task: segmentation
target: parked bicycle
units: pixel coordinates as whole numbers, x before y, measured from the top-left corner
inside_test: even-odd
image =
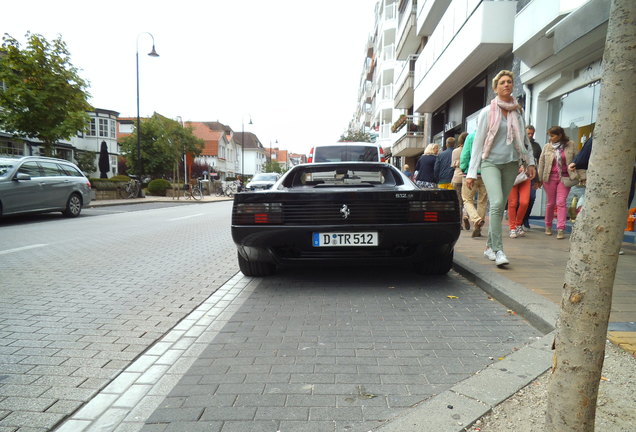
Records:
[[[135,177],[131,176],[130,180],[124,184],[119,187],[118,186],[118,190],[120,197],[125,199],[134,198],[138,197],[141,189],[141,182]]]
[[[185,199],[189,199],[200,200],[203,198],[203,194],[200,181],[195,185],[186,184],[185,187],[184,195]]]
[[[221,183],[221,187],[216,191],[216,196],[224,196],[231,197],[238,192],[238,186],[236,181],[225,182],[225,181]]]

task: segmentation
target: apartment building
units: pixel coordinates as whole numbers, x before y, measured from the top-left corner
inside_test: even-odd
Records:
[[[514,95],[525,108],[526,122],[535,125],[537,142],[546,143],[546,130],[553,125],[561,125],[573,140],[582,143],[592,133],[598,107],[603,52],[611,0],[400,0],[396,2],[380,0],[376,8],[376,22],[367,47],[359,94],[359,104],[351,123],[352,127],[378,127],[378,141],[391,143],[391,162],[398,166],[408,162],[412,167],[429,142],[443,144],[447,137],[474,131],[478,113],[494,95],[490,83],[498,70],[511,69],[516,75]],[[384,80],[388,69],[392,76],[393,112],[390,124],[388,107],[379,102],[378,88],[390,84]],[[396,25],[386,26],[387,16],[378,12],[386,11],[389,4],[397,7]],[[387,41],[394,47],[394,58],[384,67],[385,56]],[[392,38],[379,30],[390,27],[396,32]],[[383,43],[378,43],[380,35],[384,36]]]
[[[381,0],[376,3],[373,28],[365,48],[366,52],[358,92],[358,101],[354,117],[349,126],[350,130],[367,132],[376,138],[376,142],[385,149],[385,153],[391,150],[393,136],[391,129],[395,117],[399,112],[394,105],[394,84],[396,61],[396,54],[397,8],[398,0]]]

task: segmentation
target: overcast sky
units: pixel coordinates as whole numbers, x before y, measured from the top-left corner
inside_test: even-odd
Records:
[[[70,51],[72,64],[81,69],[81,76],[90,82],[91,103],[94,107],[118,111],[122,117],[136,117],[135,53],[139,50],[140,96],[140,116],[148,116],[155,112],[175,119],[179,116],[185,121],[219,121],[240,132],[243,119],[246,131],[254,132],[266,147],[277,139],[281,148],[305,154],[313,144],[336,141],[345,130],[355,110],[367,40],[373,28],[375,0],[183,0],[179,1],[139,0],[96,2],[81,0],[22,0],[3,2],[0,32],[9,34],[24,44],[26,32],[38,33],[51,40],[60,34]],[[152,44],[152,38],[143,32],[152,33],[159,58],[148,57]],[[251,116],[254,125],[247,125]]]

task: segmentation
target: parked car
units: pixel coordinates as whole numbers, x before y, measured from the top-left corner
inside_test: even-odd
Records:
[[[76,217],[80,215],[82,208],[90,203],[91,197],[91,186],[89,181],[76,165],[66,160],[53,158],[31,156],[15,157],[1,156],[0,161],[0,216],[29,213],[60,211],[67,217]]]
[[[438,189],[420,189],[396,168],[386,163],[341,162],[297,165],[284,174],[270,190],[255,192],[245,192],[234,197],[231,232],[237,248],[239,269],[247,276],[265,276],[275,272],[279,264],[308,263],[369,264],[374,262],[399,265],[410,263],[418,270],[427,274],[445,274],[451,269],[454,247],[460,233],[459,203],[455,191]]]
[[[247,183],[246,188],[248,190],[263,190],[271,188],[274,184],[281,176],[279,173],[260,173],[253,176],[251,180]]]
[[[308,159],[308,163],[341,162],[347,161],[358,162],[385,162],[383,148],[375,143],[361,142],[339,142],[332,144],[317,145],[311,149]]]

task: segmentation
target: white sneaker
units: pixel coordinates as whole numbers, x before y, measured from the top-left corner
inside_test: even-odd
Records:
[[[509,234],[510,238],[517,238],[518,234],[517,235],[517,230],[515,229],[511,229]]]
[[[523,226],[518,226],[516,230],[517,236],[520,237],[524,237],[526,234],[525,230]]]
[[[509,264],[509,262],[505,254],[502,250],[500,250],[496,252],[495,257],[495,262],[497,266],[501,266],[504,265]]]
[[[484,256],[488,258],[489,260],[494,261],[495,261],[496,257],[496,255],[494,251],[489,247],[484,251]]]

